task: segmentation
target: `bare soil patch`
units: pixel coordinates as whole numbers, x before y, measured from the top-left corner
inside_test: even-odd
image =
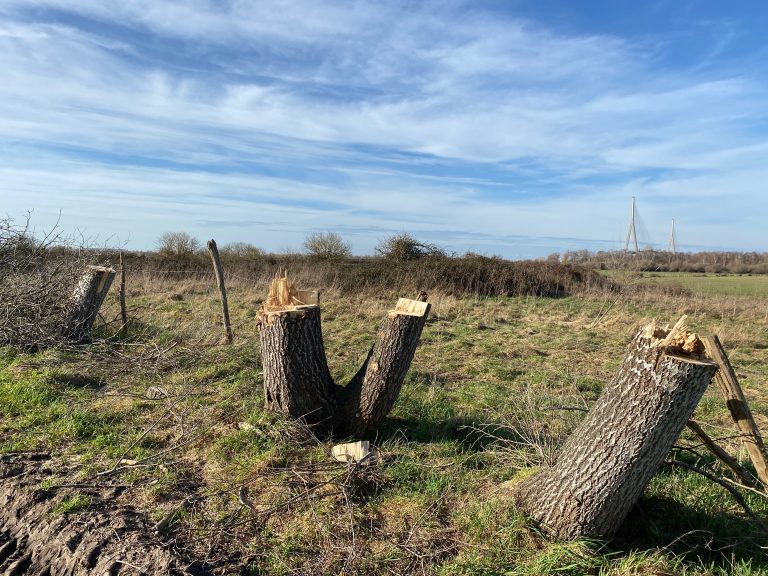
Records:
[[[170,575],[205,574],[205,570],[193,564],[189,565],[177,557],[154,535],[151,520],[132,507],[118,501],[124,487],[120,485],[75,485],[44,489],[46,481],[53,479],[59,466],[45,453],[20,453],[0,455],[0,576],[63,576],[93,574],[114,576],[133,574],[166,574]],[[81,509],[70,512],[63,511],[63,503],[71,502],[74,495],[88,504]]]

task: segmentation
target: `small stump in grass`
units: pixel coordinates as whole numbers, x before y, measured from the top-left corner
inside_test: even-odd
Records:
[[[69,310],[62,327],[63,334],[66,339],[78,343],[82,343],[90,341],[94,322],[110,288],[115,276],[115,270],[109,267],[95,266],[88,266],[73,293],[70,300]]]

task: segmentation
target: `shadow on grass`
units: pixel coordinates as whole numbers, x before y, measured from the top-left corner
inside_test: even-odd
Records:
[[[468,451],[482,451],[498,441],[504,441],[517,442],[522,437],[509,427],[493,426],[484,427],[477,423],[482,421],[483,416],[478,414],[476,418],[470,417],[452,417],[441,419],[398,417],[388,416],[375,434],[376,441],[380,443],[399,438],[413,442],[426,444],[430,443],[453,442]]]
[[[711,565],[727,573],[739,564],[748,566],[757,573],[768,568],[768,553],[760,546],[765,546],[766,537],[751,520],[726,512],[713,512],[696,509],[667,496],[652,495],[644,497],[634,506],[609,548],[621,553],[656,548],[671,552],[688,563]]]
[[[105,384],[102,378],[87,375],[80,373],[71,373],[57,372],[53,377],[54,382],[66,387],[70,387],[88,389],[99,389]]]

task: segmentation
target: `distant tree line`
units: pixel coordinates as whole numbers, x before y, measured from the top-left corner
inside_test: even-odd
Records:
[[[635,253],[620,251],[605,251],[591,252],[587,250],[568,251],[561,254],[551,254],[547,260],[593,267],[601,269],[627,269],[639,271],[656,271],[712,273],[757,274],[768,274],[768,252],[682,252],[673,254],[669,252],[648,249]]]

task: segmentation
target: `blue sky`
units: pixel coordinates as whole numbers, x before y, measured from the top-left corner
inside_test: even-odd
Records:
[[[576,249],[621,248],[631,199],[635,195],[650,241],[663,248],[672,217],[682,249],[768,250],[765,227],[768,215],[768,2],[672,1],[668,2],[536,0],[455,1],[193,0],[1,0],[0,11],[0,212],[17,218],[30,209],[39,232],[61,219],[62,228],[133,250],[151,248],[161,232],[181,230],[219,242],[246,241],[268,250],[298,249],[308,232],[332,230],[350,241],[356,254],[368,254],[382,237],[405,231],[460,253],[469,250],[518,258]]]

